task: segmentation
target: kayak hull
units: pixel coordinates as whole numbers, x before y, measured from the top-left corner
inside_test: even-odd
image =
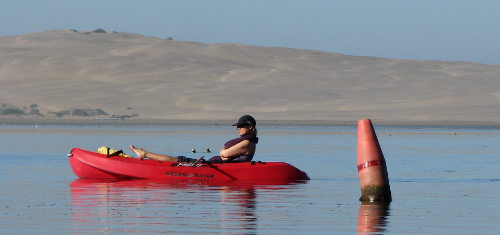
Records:
[[[251,162],[229,163],[207,163],[207,162],[195,164],[178,162],[164,162],[152,160],[142,160],[134,158],[126,158],[118,156],[109,156],[77,148],[73,148],[68,156],[71,168],[77,177],[89,179],[149,179],[172,180],[197,180],[220,181],[243,181],[262,182],[279,181],[288,182],[293,181],[310,180],[306,173],[287,163],[281,162]]]

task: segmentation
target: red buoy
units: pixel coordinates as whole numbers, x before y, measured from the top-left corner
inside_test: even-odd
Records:
[[[370,119],[358,120],[358,147],[357,166],[361,189],[361,194],[360,201],[365,202],[389,202],[392,200],[386,163],[373,127]]]

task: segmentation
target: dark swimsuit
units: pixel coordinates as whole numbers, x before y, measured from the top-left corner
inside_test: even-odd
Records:
[[[256,144],[257,144],[259,138],[251,135],[243,135],[238,138],[233,139],[228,141],[224,144],[224,149],[227,149],[245,140],[248,140]],[[223,161],[221,157],[219,156],[215,156],[209,159],[208,162],[247,162],[252,160],[253,156],[254,155],[240,155],[242,156],[233,157],[231,160],[227,161]],[[195,162],[196,160],[197,159],[188,158],[183,156],[179,156],[178,159],[179,162]]]
[[[228,141],[224,144],[224,149],[227,149],[245,140],[248,140],[256,144],[258,143],[258,137],[257,137],[250,135],[243,135],[238,138],[233,139]],[[242,155],[240,156],[234,157],[229,161],[225,161],[228,162],[247,162],[252,160],[253,156],[253,155],[248,156],[246,155]],[[222,158],[219,156],[214,156],[207,161],[212,162],[223,162]]]

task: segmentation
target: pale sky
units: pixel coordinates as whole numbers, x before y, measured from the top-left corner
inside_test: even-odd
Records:
[[[50,0],[0,0],[0,36],[25,34],[57,29],[73,29],[84,31],[100,28],[110,31],[134,33],[163,38],[171,37],[177,40],[207,43],[220,43],[227,42],[261,46],[272,46],[319,50],[352,55],[425,60],[464,61],[500,65],[500,0],[320,0],[252,0],[248,1],[226,0]]]

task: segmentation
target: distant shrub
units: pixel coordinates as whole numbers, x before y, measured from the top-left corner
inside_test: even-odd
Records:
[[[71,112],[68,110],[61,110],[63,111],[55,112],[48,112],[49,115],[53,115],[59,117],[68,116]]]
[[[108,115],[108,113],[107,113],[101,109],[97,109],[95,111],[97,116],[98,115]]]
[[[1,114],[4,115],[24,115],[26,114],[23,110],[18,108],[10,107],[11,108],[6,108],[1,110]]]
[[[88,110],[80,109],[73,109],[75,110],[71,110],[71,115],[74,116],[92,116],[86,111]]]
[[[99,28],[98,29],[91,31],[94,33],[105,33],[107,32],[103,29]]]
[[[107,113],[101,109],[74,109],[72,110],[71,111],[71,115],[74,116],[83,116],[85,117],[103,115],[108,115],[108,113]]]
[[[38,104],[32,104],[28,107],[26,106],[22,106],[24,107],[20,108],[14,105],[4,104],[2,104],[0,108],[0,115],[14,115],[18,116],[23,115],[32,115],[43,116],[43,114],[39,111],[38,106]]]
[[[37,109],[32,109],[26,114],[40,116],[45,116]]]

